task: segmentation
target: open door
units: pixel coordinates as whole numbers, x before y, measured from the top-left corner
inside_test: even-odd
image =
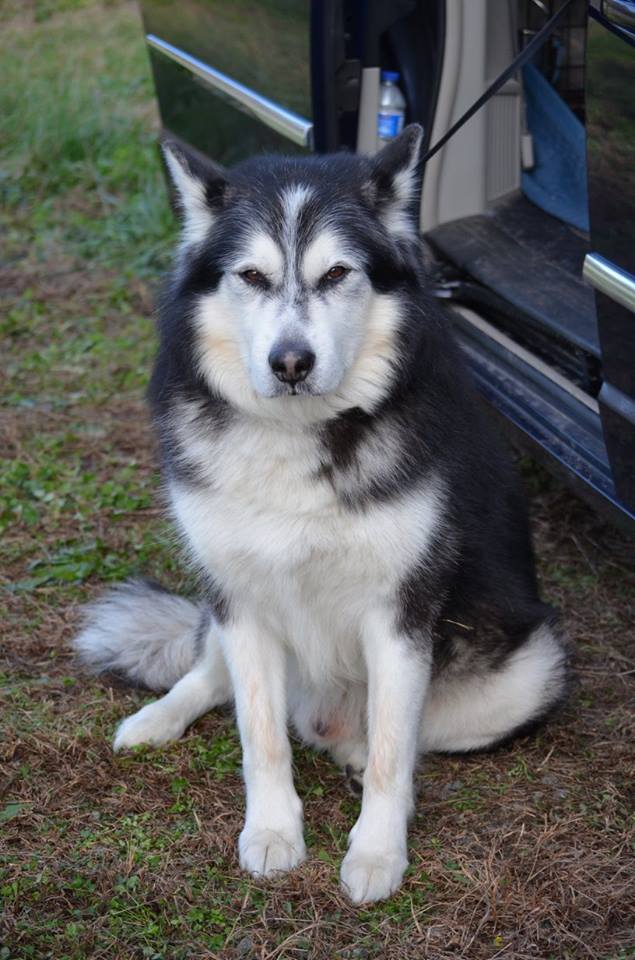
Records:
[[[585,261],[585,278],[594,286],[602,357],[603,382],[599,398],[605,440],[616,487],[621,499],[635,511],[635,2],[604,0],[593,5],[590,12],[587,52],[587,120],[591,250]]]

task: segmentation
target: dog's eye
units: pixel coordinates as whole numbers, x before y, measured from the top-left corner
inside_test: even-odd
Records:
[[[323,279],[329,281],[337,281],[341,279],[349,272],[348,268],[341,265],[335,265],[329,269],[324,276]]]
[[[248,269],[239,274],[242,279],[248,284],[256,286],[267,286],[267,280],[264,274],[255,269]]]

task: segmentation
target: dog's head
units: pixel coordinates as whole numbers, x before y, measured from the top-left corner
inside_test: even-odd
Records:
[[[262,413],[294,405],[307,409],[341,409],[351,406],[371,407],[386,391],[394,360],[399,288],[412,278],[413,249],[417,242],[417,170],[422,130],[413,124],[373,159],[344,154],[305,158],[255,158],[226,172],[200,160],[175,145],[164,145],[165,156],[183,214],[183,238],[175,284],[191,302],[187,320],[194,325],[194,349],[198,370],[213,390],[237,406]]]

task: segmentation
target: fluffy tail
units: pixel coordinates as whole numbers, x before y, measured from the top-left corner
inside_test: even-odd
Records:
[[[204,602],[193,602],[170,593],[152,581],[139,579],[129,581],[117,586],[100,599],[86,608],[83,628],[73,643],[82,661],[93,673],[114,673],[134,684],[159,692],[169,689],[190,670],[203,651],[204,635],[209,626],[209,608]]]
[[[552,619],[548,618],[533,629],[522,643],[502,661],[479,667],[477,663],[462,671],[441,673],[433,682],[424,710],[422,726],[422,748],[435,752],[467,752],[493,748],[521,735],[532,732],[564,703],[572,682],[569,645]]]

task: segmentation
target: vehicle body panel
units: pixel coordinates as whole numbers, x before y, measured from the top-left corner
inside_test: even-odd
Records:
[[[596,300],[602,357],[603,384],[599,396],[604,435],[619,498],[635,508],[635,3],[616,5],[621,18],[616,22],[608,17],[615,11],[615,5],[592,8],[587,39],[587,124],[588,178],[592,249],[604,259],[594,262],[604,276],[595,277],[587,266],[586,274],[596,287]],[[615,267],[622,280],[622,295],[605,282]],[[632,15],[630,22],[623,17],[630,6]]]
[[[575,230],[535,209],[530,213],[512,169],[521,156],[515,141],[523,130],[520,84],[513,80],[430,163],[424,172],[422,232],[436,263],[435,284],[483,394],[517,436],[584,495],[627,528],[635,530],[635,315],[629,307],[630,278],[635,276],[635,1],[593,0],[588,21],[586,0],[575,0],[562,35],[543,50],[540,63],[578,118],[584,119],[586,102],[590,234]],[[302,153],[308,150],[376,149],[373,113],[380,68],[400,71],[408,121],[423,122],[427,148],[506,65],[514,52],[564,0],[401,0],[262,0],[252,3],[217,0],[142,0],[143,17],[164,131],[226,166],[258,152]],[[597,281],[605,268],[620,272],[627,298],[606,295],[615,288]],[[474,170],[475,184],[451,184],[453,169],[463,170],[462,181]],[[585,252],[585,278],[596,287],[595,300],[581,282]],[[459,76],[469,46],[470,80]]]

